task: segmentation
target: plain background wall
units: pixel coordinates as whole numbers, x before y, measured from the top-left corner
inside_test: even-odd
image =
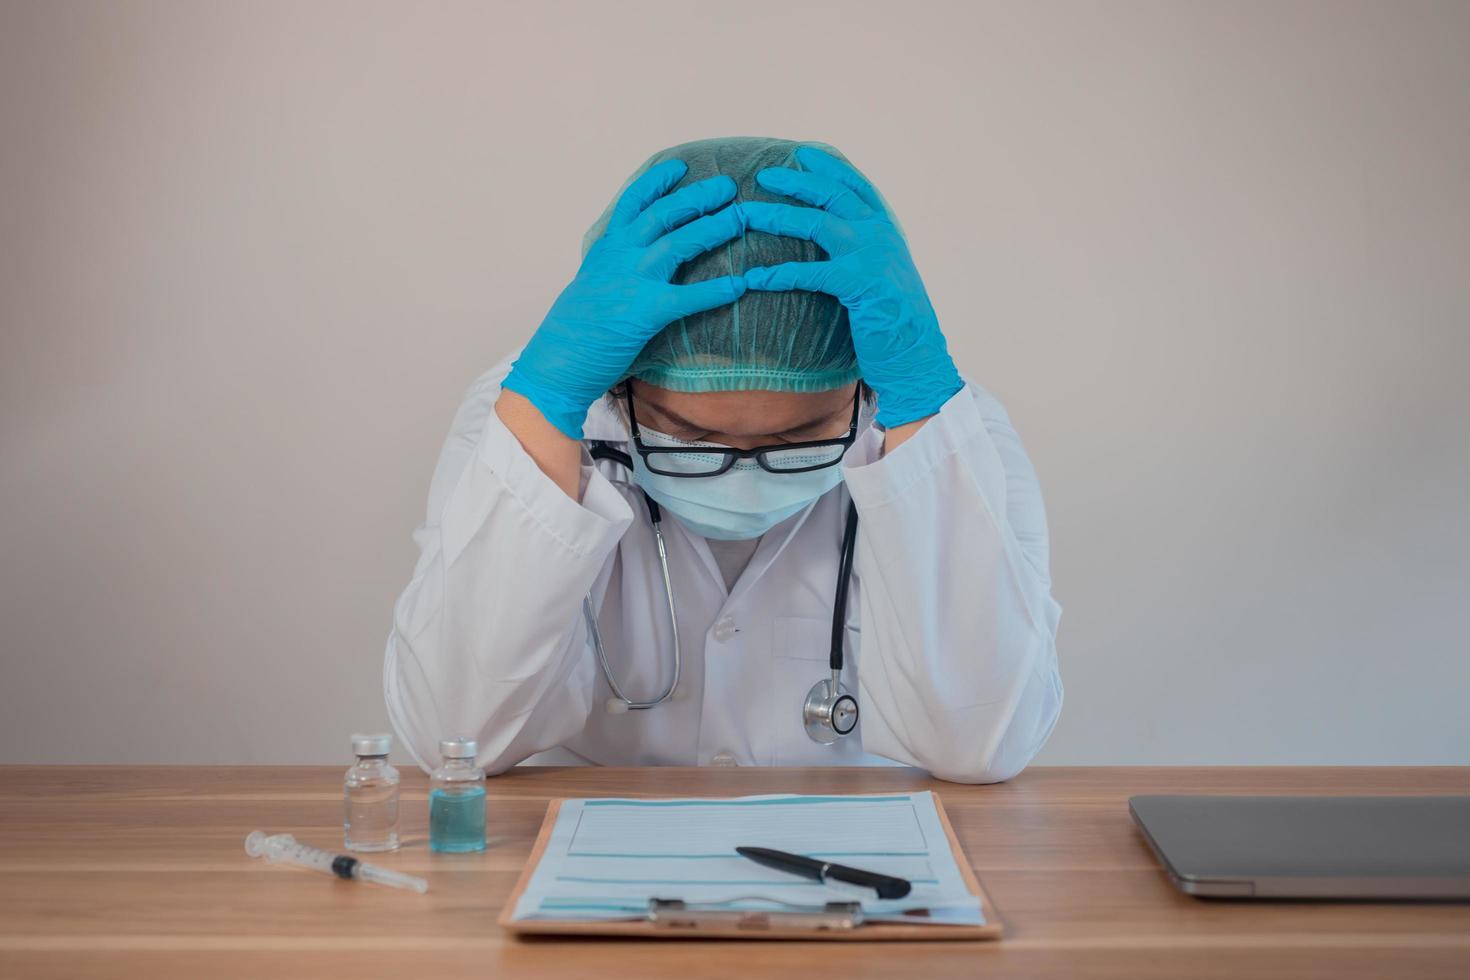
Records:
[[[409,578],[432,465],[464,386],[530,332],[576,267],[580,236],[630,170],[660,146],[713,135],[760,134],[833,141],[874,177],[901,216],[960,366],[1005,400],[1041,474],[1051,519],[1066,709],[1042,761],[1054,763],[1470,763],[1470,56],[1470,3],[504,3],[37,3],[0,7],[0,761],[344,762],[350,731],[386,727],[379,678],[392,601]]]

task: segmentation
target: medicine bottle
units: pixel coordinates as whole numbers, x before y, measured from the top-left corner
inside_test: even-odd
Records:
[[[430,793],[430,849],[439,852],[476,852],[485,850],[485,772],[474,764],[478,748],[475,739],[449,738],[439,742],[443,764],[432,773]]]
[[[344,783],[344,842],[348,849],[361,852],[376,852],[394,850],[399,846],[398,826],[400,777],[398,771],[387,762],[393,736],[385,734],[366,735],[359,734],[351,736],[351,747],[358,760],[346,772]]]

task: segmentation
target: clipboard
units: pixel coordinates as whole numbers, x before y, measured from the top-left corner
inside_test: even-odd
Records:
[[[750,911],[688,905],[674,897],[652,900],[645,917],[590,921],[512,920],[513,913],[547,847],[564,799],[551,801],[531,853],[497,920],[500,927],[515,935],[570,935],[644,938],[781,939],[871,941],[999,940],[1004,932],[997,910],[977,879],[960,846],[938,793],[933,802],[967,889],[979,899],[985,921],[983,925],[896,923],[886,922],[863,923],[860,904],[831,902],[824,908],[799,911]]]

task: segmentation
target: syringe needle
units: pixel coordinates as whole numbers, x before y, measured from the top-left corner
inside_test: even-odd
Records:
[[[392,887],[414,891],[421,894],[427,892],[428,884],[425,879],[372,865],[359,862],[355,870],[355,877]]]

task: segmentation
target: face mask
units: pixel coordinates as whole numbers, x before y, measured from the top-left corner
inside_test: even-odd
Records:
[[[634,450],[632,454],[634,481],[656,502],[677,516],[688,528],[705,537],[718,540],[750,539],[763,535],[768,529],[792,516],[841,482],[840,464],[801,473],[770,473],[753,460],[739,462],[718,477],[682,478],[650,472],[642,456]],[[729,448],[706,442],[688,442],[646,429],[640,429],[640,437],[649,447],[684,447]]]

